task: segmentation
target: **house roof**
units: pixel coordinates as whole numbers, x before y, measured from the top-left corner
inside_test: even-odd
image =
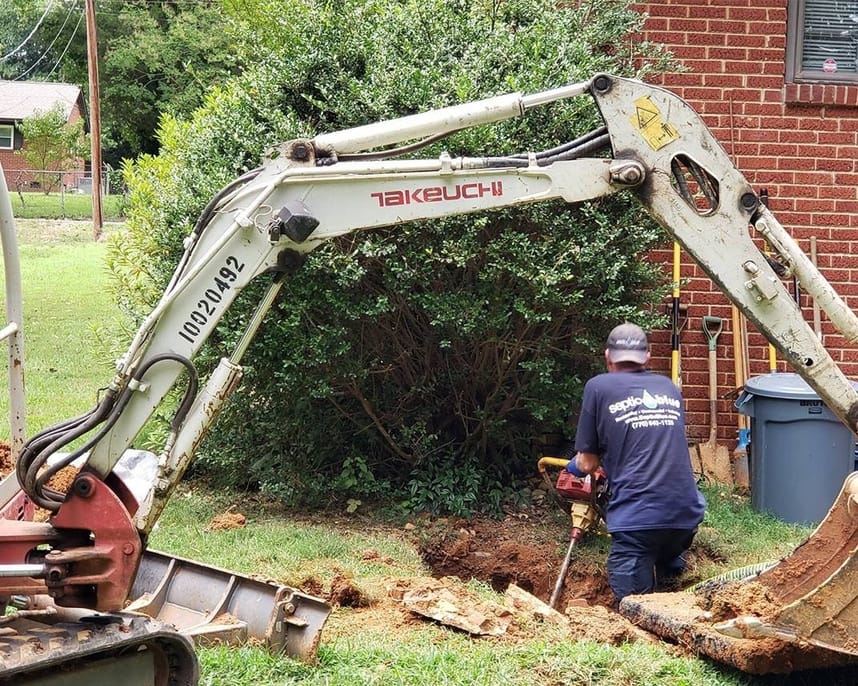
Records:
[[[67,119],[71,114],[74,104],[80,100],[82,111],[83,107],[81,89],[76,85],[61,83],[26,81],[6,81],[0,80],[0,120],[20,120],[34,115],[37,111],[44,113],[57,103],[61,104]]]

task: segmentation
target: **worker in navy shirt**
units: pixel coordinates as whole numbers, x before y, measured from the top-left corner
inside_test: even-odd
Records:
[[[575,456],[566,468],[578,475],[591,474],[601,466],[607,475],[610,495],[605,515],[606,524],[611,537],[611,546],[607,562],[609,583],[618,601],[628,595],[652,592],[660,582],[679,576],[685,569],[684,554],[690,546],[703,518],[705,501],[697,486],[690,463],[682,397],[677,387],[668,377],[646,370],[650,357],[646,333],[637,325],[625,323],[614,328],[608,337],[605,355],[608,372],[592,377],[585,386],[574,445]]]

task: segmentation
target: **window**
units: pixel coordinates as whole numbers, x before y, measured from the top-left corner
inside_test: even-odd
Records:
[[[858,84],[858,0],[790,0],[788,13],[786,82],[801,82]]]
[[[12,149],[14,140],[14,129],[12,125],[0,124],[0,149]]]

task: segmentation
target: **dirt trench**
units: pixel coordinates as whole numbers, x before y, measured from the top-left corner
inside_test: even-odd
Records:
[[[781,683],[802,683],[803,674],[820,675],[806,670],[840,668],[856,664],[854,659],[805,644],[789,644],[767,639],[763,641],[729,640],[709,630],[713,622],[748,614],[766,618],[776,614],[780,604],[774,603],[768,590],[757,583],[716,585],[706,593],[660,593],[641,597],[657,622],[641,622],[642,614],[630,619],[614,611],[615,599],[607,581],[603,560],[592,550],[575,551],[557,609],[568,619],[569,637],[616,645],[629,641],[658,641],[681,654],[703,655],[753,674],[793,674],[795,679]],[[562,531],[547,527],[534,527],[533,521],[521,526],[509,519],[503,522],[484,520],[457,522],[424,534],[420,552],[436,578],[454,576],[464,581],[474,578],[489,584],[499,593],[512,583],[548,603],[562,563]],[[690,552],[690,567],[713,554],[696,544]]]
[[[433,528],[419,546],[422,558],[435,577],[454,576],[463,580],[476,579],[488,584],[497,592],[503,593],[510,584],[514,584],[542,600],[548,603],[561,567],[566,544],[563,530],[547,526],[543,532],[530,521],[523,522],[510,517],[502,521],[479,519],[467,522],[450,522]],[[591,556],[574,552],[557,609],[562,612],[570,605],[590,605],[612,607],[615,599],[607,581],[604,567],[594,564]]]

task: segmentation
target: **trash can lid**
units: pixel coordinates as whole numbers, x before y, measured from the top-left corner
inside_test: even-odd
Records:
[[[818,395],[804,380],[799,374],[787,372],[776,372],[747,379],[744,385],[745,392],[753,395],[777,398],[813,399],[818,399]]]

